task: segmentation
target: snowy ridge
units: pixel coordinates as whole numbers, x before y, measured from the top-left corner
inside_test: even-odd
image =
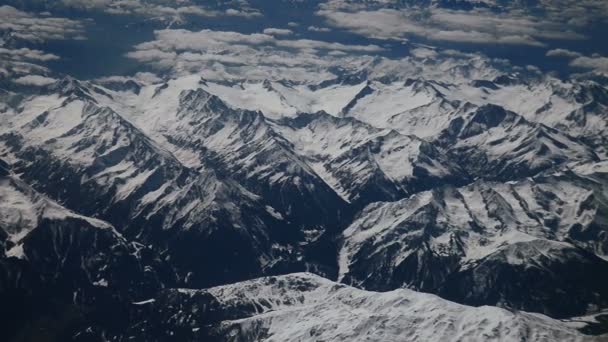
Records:
[[[345,110],[343,115],[354,117],[367,122],[375,126],[380,127],[396,120],[394,119],[406,112],[414,110],[418,108],[426,106],[433,102],[441,99],[442,93],[437,89],[438,85],[434,85],[428,81],[408,79],[404,82],[397,82],[386,84],[379,82],[371,82],[355,100]]]
[[[397,202],[373,204],[367,207],[343,234],[343,245],[339,255],[340,280],[373,289],[389,289],[404,285],[412,288],[443,293],[450,298],[478,304],[507,305],[559,314],[561,308],[550,308],[550,302],[544,302],[547,307],[534,306],[533,302],[519,303],[520,299],[504,297],[497,302],[490,298],[475,298],[475,290],[467,290],[470,296],[463,298],[453,290],[465,282],[459,275],[476,274],[489,267],[487,263],[508,269],[512,267],[536,265],[548,271],[572,264],[578,264],[582,274],[577,274],[573,280],[560,279],[564,275],[558,275],[551,287],[568,286],[569,281],[578,281],[577,289],[581,290],[586,286],[596,289],[597,282],[587,283],[582,279],[595,276],[591,272],[608,269],[606,259],[607,241],[604,236],[606,209],[604,180],[584,178],[571,174],[541,177],[518,182],[500,183],[488,183],[480,181],[462,188],[447,187],[421,193]],[[547,285],[527,279],[527,291],[545,291]],[[478,289],[483,293],[492,293],[494,284]]]
[[[289,220],[307,220],[312,225],[322,224],[332,207],[340,210],[344,203],[301,157],[292,150],[288,142],[273,129],[260,112],[232,108],[219,98],[201,89],[193,91],[185,91],[180,96],[180,105],[176,114],[176,121],[168,127],[164,134],[175,149],[175,155],[182,155],[187,150],[187,155],[196,156],[200,163],[204,162],[212,164],[246,186],[249,190],[266,198],[272,207]],[[307,212],[313,211],[324,214],[320,217],[308,216]]]
[[[560,323],[542,315],[514,312],[486,306],[475,308],[452,303],[430,294],[424,294],[404,289],[381,293],[364,291],[330,281],[308,273],[297,273],[283,276],[263,278],[204,290],[169,290],[162,298],[157,298],[153,305],[179,305],[179,309],[168,312],[167,318],[179,325],[166,328],[183,334],[185,339],[206,336],[201,334],[200,325],[207,315],[212,315],[219,320],[210,322],[213,328],[204,328],[216,338],[229,341],[299,341],[311,339],[333,341],[343,340],[356,341],[401,341],[406,340],[445,341],[476,340],[480,338],[489,341],[547,341],[551,340],[570,341],[594,340],[566,327]]]
[[[590,147],[585,145],[580,141],[552,128],[536,123],[529,122],[522,117],[499,106],[491,105],[484,105],[452,120],[449,125],[439,136],[437,142],[446,149],[455,159],[466,161],[468,171],[473,175],[488,178],[511,179],[537,173],[545,169],[557,166],[564,163],[576,161],[598,161],[598,157]]]
[[[461,176],[463,172],[429,143],[414,136],[406,136],[387,129],[378,129],[351,118],[337,118],[323,112],[312,114],[301,114],[297,119],[285,119],[274,123],[274,129],[293,145],[296,153],[304,158],[325,181],[350,202],[361,201],[369,202],[375,199],[395,199],[425,187],[424,182],[435,184],[448,181]]]
[[[324,192],[336,202],[341,201],[321,179],[316,175],[314,170],[290,149],[287,142],[268,125],[265,118],[260,112],[241,109],[225,101],[226,95],[222,92],[222,98],[207,91],[211,86],[210,82],[201,83],[191,77],[168,82],[166,86],[158,87],[150,101],[155,106],[150,110],[125,107],[126,111],[134,121],[138,123],[147,134],[163,144],[168,149],[186,166],[197,168],[205,161],[216,165],[234,177],[249,184],[249,188],[257,193],[275,190],[261,189],[267,187],[294,187],[293,192],[305,194],[315,190],[318,194]],[[287,203],[274,203],[283,214],[291,205]],[[147,96],[151,93],[145,88],[138,97]],[[149,101],[137,100],[147,104]]]
[[[14,127],[21,127],[3,136],[3,152],[14,161],[15,171],[23,174],[24,178],[48,194],[60,199],[71,209],[87,214],[93,214],[110,222],[126,235],[150,239],[161,248],[168,248],[166,244],[179,243],[181,239],[190,236],[201,245],[189,247],[198,250],[203,243],[228,236],[240,245],[242,253],[252,253],[245,265],[252,273],[259,272],[271,260],[276,263],[279,257],[271,256],[273,246],[268,242],[272,229],[280,220],[266,210],[262,199],[231,180],[220,180],[211,168],[188,169],[179,160],[119,114],[107,107],[100,107],[88,98],[77,97],[69,99],[58,99],[59,107],[36,116],[32,108],[31,120],[23,114],[14,116]],[[193,266],[190,259],[174,265],[178,270],[185,269],[183,277],[194,267],[213,267],[205,265]],[[170,250],[186,258],[189,249]],[[233,256],[235,263],[242,263],[238,254]],[[199,282],[207,278],[201,270]],[[24,104],[35,103],[38,98],[33,98]],[[58,127],[54,131],[46,127]]]
[[[120,202],[139,192],[137,196],[147,198],[140,204],[145,205],[162,195],[166,195],[171,188],[180,187],[179,184],[154,186],[143,193],[139,190],[151,182],[151,177],[161,175],[171,181],[176,182],[178,177],[189,179],[189,183],[195,181],[197,174],[190,171],[179,162],[173,155],[147,136],[137,127],[109,107],[101,107],[86,98],[59,98],[55,101],[59,106],[36,116],[36,110],[42,110],[37,97],[25,103],[25,109],[15,117],[13,127],[22,127],[17,132],[23,145],[34,150],[46,150],[59,161],[65,161],[72,167],[86,170],[82,182],[95,184],[115,193],[112,201]],[[200,169],[201,176],[210,187],[214,187],[212,172]],[[9,154],[19,154],[7,140],[4,151]],[[252,194],[244,193],[245,197],[256,198]],[[152,197],[151,192],[156,192],[156,197]],[[22,157],[27,160],[27,156]]]
[[[324,111],[336,116],[340,114],[343,108],[366,86],[366,82],[352,85],[333,84],[326,87],[316,88],[306,85],[290,84],[286,82],[279,82],[266,80],[262,82],[244,82],[236,85],[224,84],[208,81],[201,85],[202,89],[219,97],[236,108],[261,111],[267,117],[277,119],[284,117],[294,117],[301,113]]]
[[[468,86],[461,86],[450,93],[449,97],[454,99],[465,98],[472,103],[481,104],[493,103],[520,114],[530,121],[542,123],[548,126],[556,128],[576,137],[583,137],[604,136],[606,121],[605,115],[608,104],[608,90],[594,81],[569,82],[551,78],[524,82],[514,82],[510,84],[491,83],[493,88],[483,88]]]

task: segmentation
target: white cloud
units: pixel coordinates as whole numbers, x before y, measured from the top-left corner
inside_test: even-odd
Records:
[[[100,11],[117,15],[134,15],[146,17],[152,19],[171,22],[172,24],[186,22],[186,16],[209,17],[232,16],[236,16],[249,18],[261,16],[260,12],[252,8],[246,0],[223,1],[215,3],[211,2],[203,3],[193,0],[58,0],[49,2],[45,0],[29,0],[36,1],[49,8],[66,7],[92,11]],[[238,9],[225,7],[235,5]]]
[[[384,76],[393,77],[417,75],[425,75],[432,78],[452,81],[472,77],[478,79],[491,79],[500,74],[494,66],[500,64],[500,69],[509,68],[508,61],[494,61],[478,55],[461,53],[452,50],[448,52],[426,48],[413,49],[412,55],[398,59],[390,59],[377,56],[384,49],[375,45],[353,45],[306,39],[292,39],[260,33],[246,34],[235,32],[205,30],[197,32],[185,30],[172,29],[155,31],[155,40],[137,45],[134,51],[130,52],[127,56],[157,69],[158,73],[172,76],[196,73],[208,79],[221,80],[281,79],[298,82],[315,83],[321,80],[333,78],[344,72],[368,71],[371,78]]]
[[[532,65],[526,65],[525,68],[527,71],[532,72],[537,74],[541,74],[542,72],[542,70],[536,66]]]
[[[291,39],[262,33],[246,34],[235,32],[204,30],[197,32],[180,29],[169,29],[155,31],[155,40],[137,45],[135,50],[126,55],[160,70],[178,74],[200,72],[208,78],[239,78],[243,79],[260,78],[276,78],[316,80],[326,78],[332,75],[327,69],[338,66],[337,56],[344,60],[354,60],[358,58],[373,58],[371,57],[356,57],[383,51],[381,47],[374,45],[352,45],[306,39]]]
[[[347,53],[342,51],[335,50],[333,51],[328,52],[328,55],[335,56],[343,56],[347,55]]]
[[[559,49],[554,49],[547,51],[546,56],[551,57],[559,57],[574,58],[582,56],[582,54],[577,52],[565,49],[557,48]]]
[[[263,33],[269,35],[274,35],[281,36],[292,35],[293,33],[294,32],[288,29],[272,28],[267,28],[263,30]]]
[[[170,51],[169,52],[156,49],[146,49],[144,50],[139,50],[128,53],[128,57],[130,57],[138,60],[144,62],[166,61],[169,62],[174,61],[177,57],[177,53]]]
[[[41,43],[54,40],[83,39],[85,21],[80,21],[40,14],[24,12],[10,6],[0,6],[0,32],[3,36],[0,40],[0,77],[6,77],[12,81],[27,82],[34,82],[30,84],[42,84],[44,76],[37,76],[33,78],[21,78],[25,75],[41,75],[49,73],[48,69],[40,64],[50,61],[60,59],[57,55],[40,50],[26,47],[21,47],[28,43]]]
[[[173,6],[153,4],[136,0],[124,0],[120,1],[112,1],[106,8],[90,7],[88,9],[101,9],[108,13],[120,15],[136,15],[148,17],[160,20],[171,20],[175,22],[185,22],[184,15],[190,15],[202,17],[215,17],[224,14],[223,12],[216,11],[193,5],[183,6]]]
[[[256,10],[246,10],[248,11],[238,10],[230,8],[225,11],[226,14],[230,16],[237,16],[249,18],[257,17],[261,17],[262,15],[263,14]]]
[[[403,12],[391,9],[381,9],[373,11],[345,12],[326,10],[319,10],[317,14],[324,17],[330,25],[348,29],[363,35],[375,38],[387,39],[388,38],[398,38],[408,33],[421,34],[425,33],[426,29],[407,17]]]
[[[583,39],[582,35],[569,31],[562,26],[547,20],[542,20],[517,13],[494,14],[486,10],[461,11],[457,11],[441,9],[437,9],[432,11],[429,21],[435,24],[440,24],[447,28],[451,29],[466,30],[487,33],[496,37],[509,36],[516,36],[552,39]]]
[[[429,57],[433,58],[439,55],[438,54],[435,50],[434,50],[426,48],[416,48],[410,50],[410,54],[418,58],[429,58]]]
[[[160,79],[156,74],[149,72],[139,72],[135,74],[134,78],[143,83],[156,83],[161,81],[161,77]]]
[[[251,46],[271,46],[279,48],[304,50],[309,49],[341,50],[346,51],[371,52],[378,52],[384,50],[376,45],[350,45],[338,43],[306,39],[279,39],[271,35],[255,33],[253,34],[242,34],[237,32],[225,31],[215,31],[206,29],[198,32],[195,32],[182,29],[168,29],[155,31],[156,40],[140,44],[135,48],[139,51],[158,50],[168,53],[174,53],[174,51],[221,51],[228,44]]]
[[[575,68],[586,69],[593,73],[603,74],[608,75],[608,57],[602,56],[598,54],[593,54],[590,56],[586,56],[578,52],[565,49],[558,48],[547,51],[546,56],[553,57],[561,57],[570,59],[569,66]]]
[[[138,83],[148,84],[152,84],[161,82],[162,80],[158,75],[148,72],[139,72],[132,76],[121,76],[117,75],[111,76],[106,76],[94,79],[101,84],[108,83],[125,83],[129,81],[134,81]]]
[[[368,37],[383,39],[399,39],[416,36],[431,40],[483,44],[498,44],[544,46],[543,40],[572,40],[585,39],[584,35],[576,32],[576,27],[564,25],[560,16],[546,16],[544,20],[531,15],[517,7],[513,9],[507,5],[505,10],[497,12],[481,8],[468,11],[461,11],[442,8],[440,6],[399,8],[398,3],[386,3],[377,1],[357,2],[338,0],[331,0],[327,3],[323,4],[316,14],[324,18],[329,25],[346,29]]]
[[[112,4],[113,0],[85,0],[87,1],[81,0],[60,0],[60,2],[67,6],[86,9],[87,8],[103,8]]]
[[[7,59],[24,60],[41,61],[45,61],[56,60],[60,58],[56,55],[44,52],[44,51],[26,48],[11,49],[5,48],[0,47],[0,55]]]
[[[73,20],[65,18],[49,17],[40,17],[34,14],[24,12],[10,6],[0,6],[0,31],[5,31],[9,32],[10,37],[14,39],[40,43],[41,42],[52,40],[83,39],[84,25],[82,21]]]
[[[0,68],[3,69],[3,76],[7,77],[10,79],[14,79],[22,76],[34,74],[49,74],[50,72],[47,68],[38,64],[26,61],[12,60],[0,59]]]
[[[565,58],[570,59],[569,66],[575,68],[582,69],[586,69],[593,73],[608,75],[608,57],[602,56],[598,54],[593,54],[590,56],[586,56],[578,52],[573,51],[565,49],[555,49],[547,51],[546,56],[555,57],[561,57]]]
[[[331,29],[324,27],[310,26],[306,29],[309,31],[314,32],[330,32],[331,30]]]
[[[58,80],[51,78],[47,77],[38,75],[26,75],[28,76],[23,76],[18,78],[14,80],[14,84],[15,83],[22,85],[43,86],[51,84],[56,82]]]
[[[570,62],[570,66],[579,68],[590,69],[595,72],[606,74],[608,74],[608,57],[598,56],[597,55],[592,57],[582,56],[578,57],[574,59]]]

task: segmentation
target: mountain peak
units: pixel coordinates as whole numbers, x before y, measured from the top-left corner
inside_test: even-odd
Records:
[[[210,93],[201,88],[198,88],[194,90],[186,90],[181,92],[179,96],[180,112],[188,111],[199,112],[223,112],[229,109],[229,106],[221,99],[217,96]]]
[[[508,112],[502,107],[497,105],[491,104],[483,105],[477,109],[471,119],[471,121],[482,125],[488,128],[495,127],[504,121],[508,117]]]

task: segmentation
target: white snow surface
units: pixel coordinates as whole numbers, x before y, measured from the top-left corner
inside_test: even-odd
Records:
[[[408,243],[426,234],[423,228],[414,228],[429,220],[434,223],[434,232],[429,245],[435,253],[443,254],[453,247],[452,240],[457,234],[463,244],[464,254],[461,258],[461,264],[466,265],[502,251],[510,255],[511,246],[518,244],[519,254],[530,262],[538,253],[527,253],[520,243],[539,241],[532,244],[535,251],[545,248],[552,249],[551,255],[559,257],[557,250],[574,247],[568,242],[570,229],[575,225],[590,226],[596,221],[597,209],[606,193],[600,186],[595,189],[556,177],[546,181],[530,179],[507,183],[477,182],[461,188],[447,188],[419,193],[400,201],[375,203],[366,207],[357,218],[343,233],[343,243],[339,256],[339,280],[349,273],[352,262],[364,263],[367,256],[357,254],[360,248],[372,246],[372,252],[367,252],[370,256],[383,252],[388,245],[397,244],[398,250],[386,256],[395,267],[420,246],[420,242]],[[601,241],[584,245],[605,260],[607,251],[601,249]],[[588,205],[588,201],[598,195],[597,204]],[[520,263],[525,261],[506,258],[508,262]],[[546,222],[556,222],[553,227]]]
[[[245,82],[227,85],[210,82],[205,82],[201,88],[217,96],[229,104],[236,108],[261,111],[266,117],[277,119],[283,117],[293,117],[301,113],[312,113],[320,111],[324,111],[335,116],[339,115],[344,108],[366,84],[346,85],[338,84],[316,89],[306,85],[292,85],[280,82],[266,81],[260,82]]]
[[[372,181],[374,176],[381,175],[399,187],[414,180],[414,166],[424,167],[430,175],[441,179],[457,173],[457,167],[448,161],[441,153],[431,156],[424,150],[429,148],[429,143],[415,136],[408,136],[389,129],[379,129],[352,118],[336,118],[324,113],[311,114],[307,124],[303,126],[295,124],[274,124],[272,128],[291,143],[296,153],[304,158],[321,178],[346,200],[350,201],[358,197],[357,190]]]
[[[475,308],[450,302],[433,295],[402,289],[381,293],[361,290],[331,281],[309,273],[297,273],[283,276],[262,278],[244,282],[212,288],[208,290],[179,290],[185,294],[193,295],[206,292],[214,296],[226,310],[236,306],[256,307],[255,312],[241,319],[224,321],[221,326],[229,341],[237,341],[247,336],[248,340],[285,342],[294,341],[410,341],[559,341],[584,341],[593,339],[565,326],[560,322],[539,314],[512,312],[499,308],[484,306]]]

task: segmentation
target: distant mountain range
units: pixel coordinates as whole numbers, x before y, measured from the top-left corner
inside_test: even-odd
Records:
[[[450,69],[449,76],[435,79],[430,72],[411,78],[364,68],[316,83],[287,80],[209,80],[195,74],[147,82],[135,79],[84,81],[65,76],[42,85],[3,84],[0,96],[0,320],[8,340],[147,341],[471,341],[565,341],[600,340],[607,331],[608,287],[608,87],[593,80],[577,81],[461,65]]]

